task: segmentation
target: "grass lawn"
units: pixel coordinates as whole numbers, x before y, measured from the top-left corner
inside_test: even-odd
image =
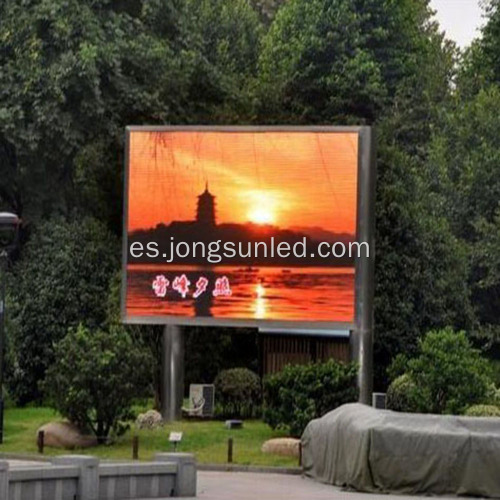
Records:
[[[259,450],[265,440],[283,436],[283,432],[273,431],[261,421],[245,421],[243,430],[227,430],[222,421],[182,421],[167,425],[155,431],[145,430],[136,431],[139,438],[139,458],[143,460],[151,459],[156,452],[171,451],[173,446],[168,442],[168,436],[171,431],[183,431],[183,439],[176,451],[194,453],[199,463],[225,463],[227,459],[227,439],[233,437],[233,463],[247,465],[290,466],[297,466],[297,459],[264,454]],[[36,438],[36,431],[42,424],[61,418],[50,408],[12,408],[5,411],[4,444],[0,445],[0,452],[11,453],[37,453]],[[114,443],[85,450],[74,450],[70,453],[83,453],[111,459],[132,459],[132,437],[135,431],[131,429],[125,435],[118,438]],[[68,454],[67,450],[45,448],[45,455]]]

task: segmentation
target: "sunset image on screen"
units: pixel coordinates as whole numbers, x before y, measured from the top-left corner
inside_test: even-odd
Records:
[[[160,316],[201,317],[244,320],[352,322],[354,317],[354,262],[352,258],[322,259],[309,250],[320,242],[330,245],[336,242],[348,243],[355,241],[357,196],[358,136],[357,132],[279,131],[269,130],[255,131],[169,130],[155,131],[136,129],[129,132],[127,186],[127,224],[128,244],[155,242],[161,250],[158,255],[127,255],[126,313],[128,317],[156,317]],[[191,244],[195,242],[230,241],[245,245],[255,242],[307,242],[308,256],[283,258],[267,255],[237,256],[210,263],[198,256],[174,257],[170,254],[171,244],[181,241]]]

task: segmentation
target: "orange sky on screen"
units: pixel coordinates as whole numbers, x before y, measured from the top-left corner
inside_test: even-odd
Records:
[[[208,181],[209,190],[216,198],[217,223],[236,222],[271,223],[282,228],[297,227],[320,227],[328,231],[355,234],[358,149],[358,135],[354,133],[304,132],[230,132],[196,131],[158,132],[132,131],[130,135],[128,229],[151,228],[160,223],[168,224],[173,221],[186,221],[195,219],[197,196],[203,192]]]

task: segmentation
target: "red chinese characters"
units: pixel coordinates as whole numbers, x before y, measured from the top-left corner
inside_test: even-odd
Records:
[[[169,280],[163,275],[158,275],[155,279],[152,284],[152,288],[154,292],[157,297],[165,297],[166,295],[169,284]]]
[[[228,278],[225,276],[222,277],[217,279],[215,283],[215,287],[212,293],[214,297],[223,296],[231,296],[232,294],[232,290],[231,290]]]
[[[172,289],[180,294],[185,299],[189,294],[191,283],[185,273],[180,276],[176,276],[172,283]],[[230,286],[229,279],[225,276],[216,279],[212,294],[214,297],[223,296],[232,296],[232,291]],[[152,283],[152,288],[156,296],[163,298],[167,296],[168,287],[170,286],[169,280],[163,275],[157,275]],[[208,290],[209,280],[204,276],[200,276],[195,284],[196,288],[192,294],[192,298],[196,299]]]
[[[189,291],[189,287],[191,284],[186,275],[182,274],[180,277],[176,277],[173,282],[172,287],[175,290],[184,298],[186,297]]]
[[[198,280],[196,284],[196,290],[193,295],[194,298],[197,298],[206,291],[209,281],[206,277],[202,276]]]

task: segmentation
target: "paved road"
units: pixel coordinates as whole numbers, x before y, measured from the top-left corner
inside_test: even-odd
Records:
[[[335,487],[315,482],[300,476],[277,474],[238,472],[220,472],[198,471],[198,500],[329,500],[402,500],[415,499],[415,497],[392,495],[378,495],[347,492]]]

